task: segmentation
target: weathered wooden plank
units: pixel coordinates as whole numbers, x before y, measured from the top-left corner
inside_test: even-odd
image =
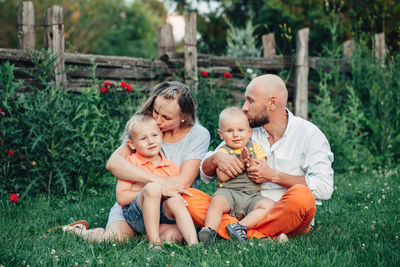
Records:
[[[45,12],[43,20],[44,21],[45,39],[45,47],[50,50],[53,54],[57,55],[57,59],[55,60],[54,65],[55,78],[56,86],[60,86],[65,88],[66,84],[65,66],[64,59],[65,46],[64,35],[63,12],[63,7],[54,5]]]
[[[374,35],[375,45],[375,57],[383,60],[385,58],[386,52],[385,35],[384,33],[379,33]]]
[[[167,69],[152,70],[148,68],[133,68],[129,69],[119,68],[114,68],[98,67],[95,72],[98,79],[120,79],[124,78],[133,79],[151,79],[160,78],[166,76],[171,76],[172,72]],[[67,72],[67,75],[73,78],[80,78],[89,77],[91,73],[91,70],[87,68],[78,68]]]
[[[18,38],[18,48],[24,50],[35,49],[35,13],[33,3],[30,1],[24,1],[18,6],[17,11],[17,24],[18,30],[17,28]]]
[[[197,42],[196,38],[197,34],[197,15],[194,11],[184,15],[185,24],[184,47],[184,62],[185,76],[186,84],[195,81],[195,91],[197,91],[196,82],[198,80],[197,71],[198,73],[197,56]]]
[[[173,36],[173,30],[172,25],[168,24],[165,24],[157,30],[157,36],[158,58],[159,58],[163,55],[168,52],[174,52],[175,48]]]
[[[308,50],[309,32],[309,28],[305,28],[298,31],[297,37],[296,62],[296,81],[295,104],[295,115],[307,119],[308,113],[308,85],[309,65]]]
[[[264,51],[264,57],[275,56],[276,56],[275,42],[275,38],[274,33],[270,33],[262,36],[262,40]]]
[[[353,40],[348,40],[343,43],[343,56],[351,57],[353,54],[355,50],[355,45]]]

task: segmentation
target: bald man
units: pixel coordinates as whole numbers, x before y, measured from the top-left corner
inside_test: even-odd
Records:
[[[314,124],[292,114],[286,107],[288,95],[286,86],[282,79],[276,75],[266,74],[258,77],[251,81],[246,89],[243,110],[246,115],[253,130],[252,141],[259,143],[263,148],[267,156],[267,162],[259,161],[257,165],[247,168],[248,177],[258,183],[262,183],[262,195],[275,201],[274,207],[262,221],[253,229],[249,229],[246,236],[255,238],[270,237],[278,239],[282,233],[293,236],[307,233],[315,215],[316,209],[316,204],[321,204],[321,200],[329,200],[333,191],[333,170],[331,166],[333,161],[333,155],[326,137]],[[245,168],[240,160],[226,153],[210,152],[203,161],[200,170],[202,180],[207,184],[214,179],[216,169],[223,171],[230,177],[234,177],[243,172]],[[210,198],[208,195],[198,190],[191,190],[193,197],[185,197],[189,205],[188,208],[196,225],[203,226]],[[237,222],[237,219],[225,214],[217,233],[224,238],[230,239],[225,229],[228,224]]]

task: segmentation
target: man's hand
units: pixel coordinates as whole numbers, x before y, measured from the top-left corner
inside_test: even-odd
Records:
[[[244,171],[245,167],[245,165],[237,158],[233,156],[226,153],[220,152],[219,152],[214,155],[214,159],[215,163],[216,164],[218,169],[226,174],[231,178],[232,178],[240,174]]]
[[[253,164],[255,164],[247,169],[248,176],[253,182],[260,183],[271,182],[274,177],[278,176],[279,172],[269,167],[266,160],[264,159],[256,159],[252,160]]]

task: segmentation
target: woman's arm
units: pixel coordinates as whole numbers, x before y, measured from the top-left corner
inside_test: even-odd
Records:
[[[176,184],[181,185],[185,187],[191,187],[197,176],[199,171],[199,168],[201,160],[197,159],[190,159],[192,160],[187,160],[183,162],[180,168],[180,173],[176,175],[165,178],[164,179],[168,180]]]
[[[112,173],[116,177],[119,179],[128,181],[137,182],[147,183],[152,182],[160,182],[161,179],[162,178],[154,174],[148,172],[136,166],[125,158],[131,154],[131,150],[127,144],[123,143],[113,152],[108,161],[106,165],[106,169]]]
[[[174,183],[167,179],[158,176],[140,168],[129,162],[126,157],[131,154],[131,150],[128,145],[124,143],[119,146],[112,154],[109,159],[106,165],[106,169],[119,179],[124,180],[136,182],[140,182],[146,184],[151,182],[160,183],[162,186],[163,195],[168,196],[173,196],[179,193],[191,194],[187,190],[186,191],[180,183]]]

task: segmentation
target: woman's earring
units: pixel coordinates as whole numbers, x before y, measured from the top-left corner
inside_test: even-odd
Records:
[[[182,120],[180,121],[183,123],[186,121]]]

